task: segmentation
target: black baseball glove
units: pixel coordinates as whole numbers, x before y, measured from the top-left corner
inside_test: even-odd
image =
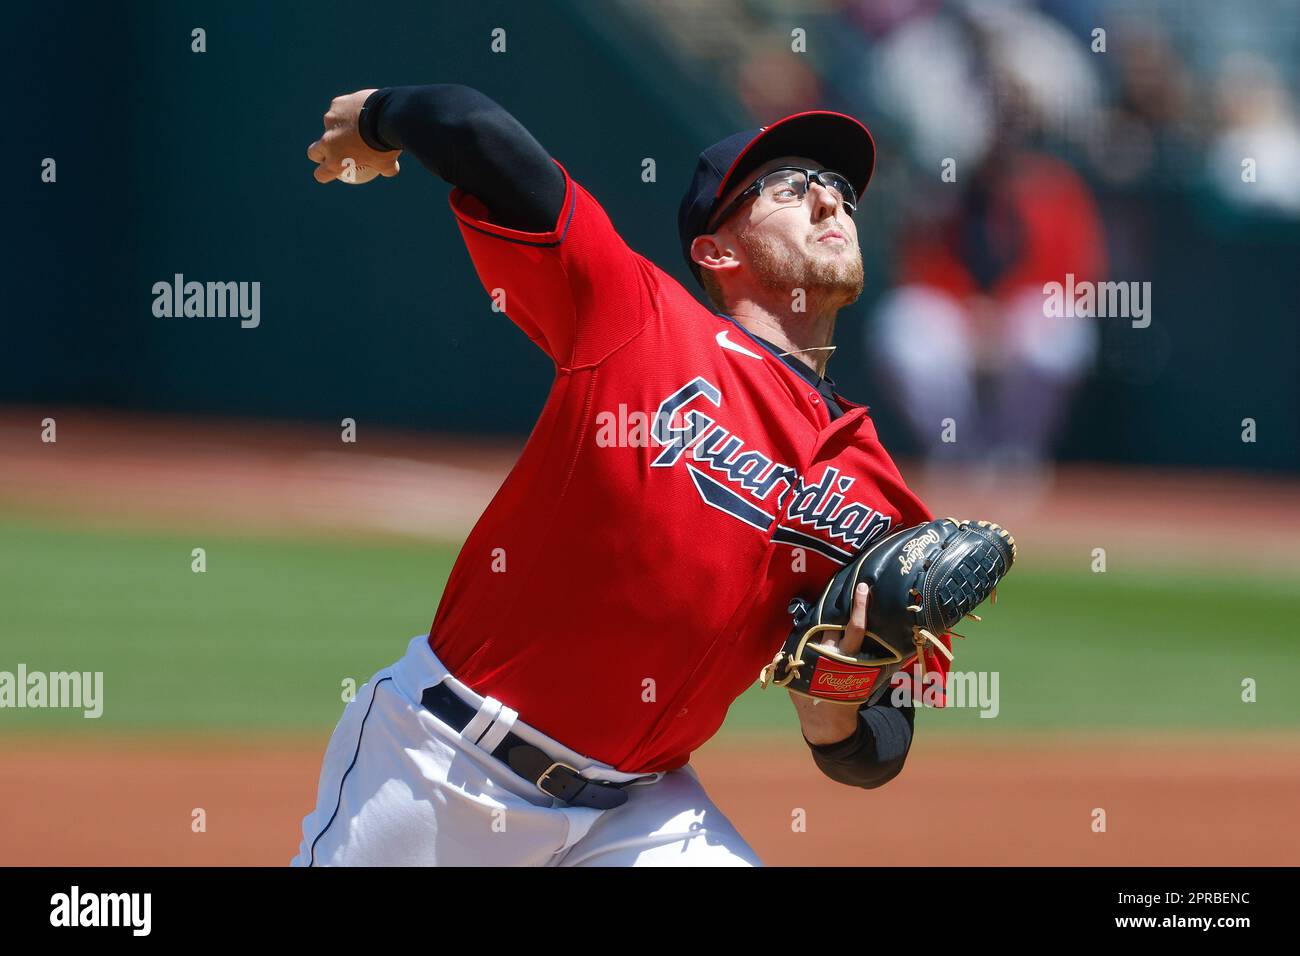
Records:
[[[774,684],[805,696],[845,703],[872,704],[884,694],[894,674],[919,658],[924,671],[924,649],[928,642],[951,661],[951,653],[938,638],[969,614],[990,595],[1012,566],[1016,551],[1013,537],[994,523],[944,518],[899,531],[864,549],[835,574],[814,603],[797,597],[789,606],[795,623],[781,650],[760,674],[760,685]],[[871,587],[862,652],[849,656],[821,641],[841,637],[849,621],[855,589],[863,581]]]

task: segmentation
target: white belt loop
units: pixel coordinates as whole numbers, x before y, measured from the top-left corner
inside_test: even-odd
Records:
[[[517,712],[507,706],[502,705],[494,723],[478,742],[480,747],[490,752],[494,750],[511,730],[518,716]]]
[[[490,697],[485,697],[481,706],[475,715],[460,732],[460,736],[472,743],[477,743],[479,738],[488,728],[497,717],[503,705],[500,701]]]
[[[665,776],[664,772],[635,773],[617,770],[574,751],[522,720],[517,712],[497,699],[480,695],[459,681],[445,667],[433,652],[426,638],[422,637],[411,641],[409,655],[416,661],[410,672],[399,675],[411,684],[410,698],[420,702],[425,689],[441,682],[465,704],[475,710],[475,714],[459,733],[459,737],[491,753],[511,731],[526,743],[536,747],[556,762],[573,767],[585,778],[601,782],[651,784],[658,782]]]

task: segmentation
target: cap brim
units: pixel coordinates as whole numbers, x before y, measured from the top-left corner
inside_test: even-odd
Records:
[[[845,114],[829,111],[808,111],[786,117],[762,129],[738,156],[724,176],[714,200],[714,212],[720,199],[755,169],[772,160],[785,156],[801,156],[816,160],[822,168],[834,170],[846,176],[860,197],[864,192],[873,172],[875,160],[875,145],[869,130],[859,121]]]

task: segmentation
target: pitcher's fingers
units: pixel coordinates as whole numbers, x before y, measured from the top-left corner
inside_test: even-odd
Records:
[[[863,644],[866,625],[870,591],[869,586],[864,582],[857,585],[854,592],[852,607],[849,621],[839,645],[840,652],[849,655],[854,655],[859,652]]]
[[[307,155],[310,160],[319,164],[324,162],[326,158],[326,154],[321,141],[317,140],[308,146]]]
[[[328,169],[323,165],[319,165],[313,172],[314,178],[321,183],[327,183],[336,179],[338,174],[337,172]]]
[[[400,163],[395,159],[392,163],[390,167],[385,167],[380,169],[380,173],[382,176],[391,178],[399,174],[400,170]]]

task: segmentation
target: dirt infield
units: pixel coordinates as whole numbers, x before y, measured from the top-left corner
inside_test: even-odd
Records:
[[[902,777],[872,793],[834,784],[819,775],[805,750],[736,740],[708,744],[693,761],[711,795],[768,865],[1297,865],[1300,849],[1288,837],[1300,796],[1300,739],[1289,737],[1247,744],[1240,740],[1049,741],[975,745],[948,740],[919,743]],[[274,743],[9,741],[0,745],[0,865],[285,865],[296,851],[300,822],[313,800],[323,741]],[[1092,832],[1093,812],[1099,807],[1106,812],[1106,833]],[[206,812],[206,833],[191,829],[196,807]],[[807,829],[796,833],[799,809]]]

